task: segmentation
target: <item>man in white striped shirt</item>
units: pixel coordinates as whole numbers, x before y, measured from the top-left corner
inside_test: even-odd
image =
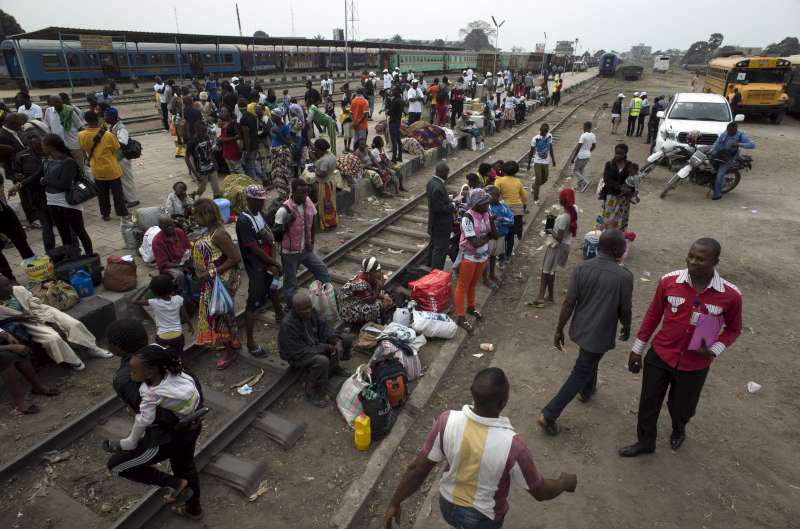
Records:
[[[574,492],[578,478],[573,474],[562,473],[558,479],[544,479],[539,473],[529,449],[520,436],[515,433],[508,418],[499,416],[508,401],[510,388],[506,374],[499,368],[487,368],[476,374],[471,387],[474,406],[465,405],[460,411],[452,410],[443,412],[438,418],[417,458],[408,468],[390,502],[384,517],[386,529],[392,529],[392,520],[400,523],[401,503],[421,486],[432,469],[441,461],[446,461],[447,467],[440,481],[440,508],[445,522],[461,529],[500,529],[508,509],[508,494],[512,481],[526,490],[538,501],[553,499],[565,491]]]

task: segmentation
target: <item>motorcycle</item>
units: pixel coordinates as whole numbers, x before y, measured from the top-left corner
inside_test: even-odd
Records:
[[[718,167],[727,161],[717,157],[709,158],[708,154],[711,149],[709,145],[691,145],[688,149],[684,147],[679,148],[692,153],[685,165],[672,175],[660,195],[662,199],[681,182],[687,179],[694,184],[708,187],[713,191]],[[741,170],[752,170],[752,156],[737,154],[733,160],[730,168],[726,174],[722,189],[723,194],[730,192],[738,185],[741,179]]]

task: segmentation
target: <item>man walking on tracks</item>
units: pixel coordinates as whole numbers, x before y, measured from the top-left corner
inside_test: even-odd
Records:
[[[631,102],[628,108],[629,112],[626,136],[632,136],[634,135],[638,117],[641,113],[642,101],[638,92],[634,92]]]
[[[452,230],[454,207],[452,201],[448,195],[445,183],[449,175],[449,167],[445,161],[441,161],[436,165],[435,174],[429,181],[426,188],[428,203],[428,232],[430,236],[430,256],[429,263],[431,268],[443,270],[450,243],[450,238]]]
[[[466,405],[460,410],[448,410],[439,415],[420,452],[408,468],[390,501],[384,516],[384,529],[392,529],[394,523],[400,524],[401,503],[418,489],[438,462],[445,461],[447,465],[439,485],[439,502],[442,515],[448,525],[462,529],[500,529],[509,507],[508,498],[511,481],[520,486],[538,501],[552,500],[564,492],[574,492],[577,485],[577,475],[564,473],[555,479],[546,479],[539,473],[530,450],[520,435],[516,434],[508,418],[500,415],[509,400],[510,383],[502,369],[491,367],[478,372],[470,386],[474,405]]]

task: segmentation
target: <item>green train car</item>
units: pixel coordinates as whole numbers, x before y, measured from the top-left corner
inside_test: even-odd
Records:
[[[399,68],[401,72],[428,73],[451,72],[460,72],[470,68],[475,69],[477,65],[477,53],[466,51],[449,51],[445,52],[439,51],[411,50],[402,52],[392,51],[382,51],[381,56],[381,64],[383,68],[390,69]]]

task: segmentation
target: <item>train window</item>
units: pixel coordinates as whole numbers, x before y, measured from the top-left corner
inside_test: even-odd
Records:
[[[203,55],[203,62],[209,64],[214,62],[214,55],[210,53],[206,53],[204,54]]]
[[[164,54],[163,59],[163,64],[170,65],[174,65],[175,63],[175,54]]]
[[[161,64],[161,56],[162,55],[153,53],[154,54],[149,54],[149,63],[154,65]]]
[[[88,53],[87,55],[88,63],[95,66],[99,65],[99,61],[98,56],[96,53]]]
[[[60,67],[62,64],[61,57],[57,54],[53,54],[44,53],[42,56],[42,62],[44,66],[49,68],[56,67]]]
[[[148,63],[148,58],[147,54],[142,53],[138,53],[137,55],[136,53],[136,64],[139,65],[147,65]]]
[[[67,54],[67,62],[68,66],[72,67],[76,67],[80,65],[80,62],[78,54],[73,52],[71,52]]]
[[[233,62],[233,55],[228,53],[224,54],[224,62],[227,64],[232,64]]]
[[[118,53],[117,56],[117,64],[121,66],[123,66],[127,65],[127,58],[125,53]]]

